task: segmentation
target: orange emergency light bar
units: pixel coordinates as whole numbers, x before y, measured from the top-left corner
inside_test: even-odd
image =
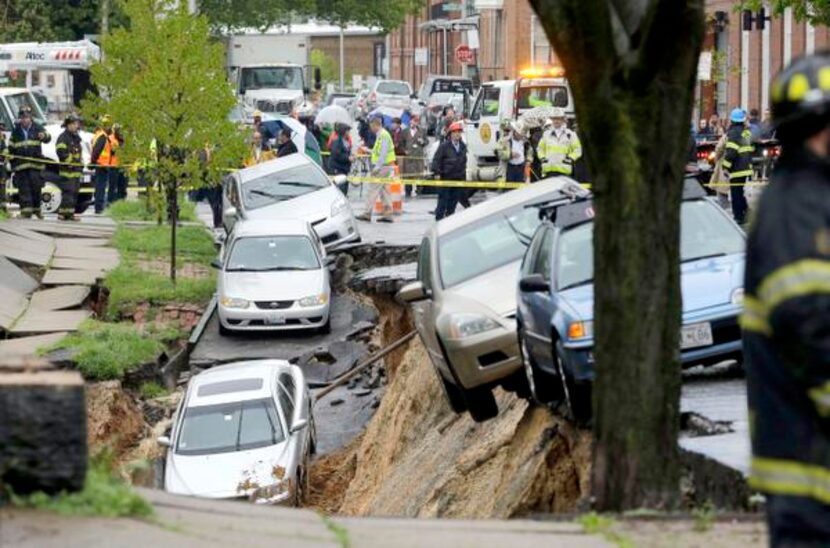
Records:
[[[520,77],[525,78],[533,78],[556,77],[564,77],[565,72],[563,67],[539,68],[531,67],[532,68],[527,68],[520,71]]]

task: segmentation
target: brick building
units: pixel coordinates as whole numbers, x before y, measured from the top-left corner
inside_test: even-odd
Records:
[[[735,0],[708,0],[706,5],[707,17],[707,30],[703,51],[713,53],[712,80],[700,82],[696,109],[702,117],[716,113],[724,117],[732,107],[740,106],[748,110],[757,109],[763,113],[769,106],[769,82],[790,60],[803,54],[827,48],[830,44],[830,38],[827,27],[814,27],[804,22],[796,21],[790,9],[766,22],[764,30],[757,30],[757,21],[753,21],[753,30],[742,30],[742,13],[734,11]]]
[[[553,53],[541,27],[527,0],[427,0],[427,4],[418,14],[408,17],[403,25],[388,36],[389,78],[408,80],[417,88],[428,74],[464,75],[483,81],[515,77],[522,68],[537,65],[546,66],[553,63]],[[464,66],[455,60],[455,49],[462,44],[470,45],[474,52],[474,62]],[[476,36],[471,36],[471,32],[477,34],[478,48],[475,47]]]

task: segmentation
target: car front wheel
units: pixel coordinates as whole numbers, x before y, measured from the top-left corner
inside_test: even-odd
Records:
[[[551,374],[541,369],[529,351],[525,338],[519,333],[519,340],[520,352],[523,365],[524,371],[529,387],[530,394],[535,401],[542,405],[548,405],[555,407],[561,403],[565,398],[562,380],[558,374]]]
[[[484,422],[490,419],[495,418],[498,414],[498,406],[491,388],[487,386],[464,390],[463,392],[468,411],[475,422]]]
[[[588,381],[576,381],[565,366],[560,345],[557,342],[554,347],[556,364],[564,390],[565,402],[569,418],[574,421],[577,425],[584,426],[590,423],[592,416],[592,382]]]

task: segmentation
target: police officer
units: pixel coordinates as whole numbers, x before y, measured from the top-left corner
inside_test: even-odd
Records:
[[[744,185],[752,177],[752,157],[754,150],[751,131],[746,126],[747,116],[744,110],[737,108],[730,113],[730,120],[731,124],[727,132],[727,141],[722,165],[729,175],[730,197],[732,205],[733,216],[736,222],[743,225],[745,223],[748,207],[744,191]]]
[[[830,53],[799,58],[777,76],[771,87],[773,117],[784,150],[761,200],[749,233],[745,280],[744,314],[741,319],[747,375],[753,457],[750,472],[750,486],[765,494],[771,546],[827,546],[830,541],[830,87],[825,77],[830,69]]]
[[[83,173],[82,156],[82,142],[79,134],[80,118],[74,114],[69,114],[65,119],[63,124],[64,130],[57,139],[56,150],[58,158],[61,163],[59,167],[60,185],[62,192],[61,201],[58,212],[59,218],[63,220],[74,220],[75,209],[77,197],[80,187],[80,181]]]
[[[9,152],[11,156],[11,166],[14,173],[13,180],[18,191],[21,215],[24,218],[30,218],[34,215],[42,219],[41,206],[41,196],[43,184],[41,174],[45,166],[41,145],[50,141],[51,137],[45,129],[33,121],[31,108],[22,106],[18,114],[18,121],[14,126],[8,144]]]

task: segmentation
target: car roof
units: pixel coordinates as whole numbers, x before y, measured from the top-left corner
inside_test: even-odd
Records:
[[[236,362],[211,368],[192,377],[188,389],[187,407],[193,407],[259,399],[273,396],[272,392],[276,375],[283,372],[290,373],[292,365],[284,360],[270,359],[266,360],[253,360]],[[232,387],[235,381],[239,386],[247,380],[262,380],[261,387],[256,389],[247,389],[222,391],[222,383],[229,383],[224,386]],[[200,389],[209,385],[218,385],[210,395],[199,395]]]
[[[265,236],[293,236],[297,235],[306,236],[310,235],[311,228],[308,222],[304,220],[294,219],[269,219],[265,220],[241,220],[234,224],[233,233],[234,238]]]
[[[237,171],[240,182],[245,183],[251,180],[256,179],[268,174],[277,172],[300,166],[317,165],[314,161],[303,153],[295,153],[283,157],[268,161]]]
[[[581,196],[586,196],[590,193],[574,180],[566,177],[556,177],[543,180],[503,194],[455,214],[436,223],[432,228],[438,236],[443,236],[505,210],[511,209],[521,205],[554,198],[568,196],[562,191],[569,190]]]

